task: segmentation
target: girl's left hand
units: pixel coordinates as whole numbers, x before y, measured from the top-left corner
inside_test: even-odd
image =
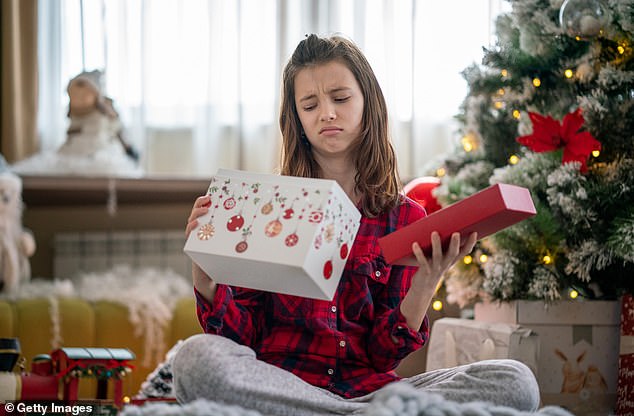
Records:
[[[432,251],[430,259],[424,254],[419,244],[415,242],[411,247],[419,265],[419,269],[412,282],[412,289],[428,290],[433,287],[434,292],[443,275],[456,261],[471,252],[477,240],[477,233],[473,232],[467,239],[461,242],[460,233],[456,232],[452,234],[449,245],[444,253],[442,247],[440,237],[437,231],[431,233]]]

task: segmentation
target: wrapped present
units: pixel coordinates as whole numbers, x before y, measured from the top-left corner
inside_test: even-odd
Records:
[[[418,264],[413,256],[411,246],[416,240],[427,255],[431,253],[431,234],[434,230],[439,233],[443,246],[446,247],[452,234],[457,231],[464,238],[476,231],[480,239],[520,221],[535,215],[536,211],[529,190],[520,186],[505,184],[495,184],[445,208],[434,212],[428,216],[383,237],[379,241],[385,260],[391,264],[414,265]]]
[[[619,314],[620,306],[618,301],[560,301],[549,303],[539,301],[517,300],[517,301],[498,303],[479,303],[475,305],[475,317],[476,321],[517,324],[530,329],[540,336],[540,349],[536,373],[543,405],[558,405],[566,408],[576,415],[607,415],[615,410],[619,339]]]
[[[211,200],[210,211],[199,219],[199,226],[191,232],[184,248],[186,254],[218,283],[318,299],[332,300],[360,223],[361,213],[334,180],[302,178],[227,170],[219,170],[212,180],[208,189]]]
[[[631,294],[625,294],[622,299],[621,313],[620,334],[619,367],[617,389],[617,394],[616,415],[634,415],[634,296]]]
[[[500,359],[505,358],[516,359],[524,363],[535,373],[537,369],[537,364],[539,352],[539,337],[532,330],[513,324],[481,322],[469,319],[449,318],[442,318],[435,321],[432,328],[427,359],[427,371],[442,368],[447,368],[487,359]]]

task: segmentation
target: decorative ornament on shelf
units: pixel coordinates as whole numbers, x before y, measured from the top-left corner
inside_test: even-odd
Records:
[[[579,40],[589,40],[602,35],[607,22],[607,13],[608,9],[603,0],[566,0],[561,7],[559,15],[560,25],[566,34]]]
[[[553,151],[563,148],[563,154],[562,163],[577,161],[581,164],[580,171],[583,173],[587,172],[587,160],[591,153],[601,149],[601,143],[597,140],[588,132],[578,132],[585,121],[581,113],[581,109],[579,107],[577,110],[566,115],[561,123],[549,116],[543,116],[537,113],[529,112],[529,116],[533,125],[533,133],[529,135],[521,136],[516,139],[519,143],[528,147],[535,152],[542,152]]]

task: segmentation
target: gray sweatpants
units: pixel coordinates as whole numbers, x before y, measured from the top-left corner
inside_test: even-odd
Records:
[[[174,387],[177,400],[182,403],[204,398],[229,405],[238,405],[248,409],[256,410],[265,415],[297,416],[336,415],[361,413],[377,392],[352,399],[346,399],[324,389],[313,386],[287,371],[257,359],[253,350],[221,336],[200,334],[191,337],[184,342],[173,361]],[[403,379],[419,389],[440,394],[448,400],[460,402],[485,401],[516,408],[525,411],[535,411],[539,404],[539,392],[536,380],[529,368],[516,360],[487,360],[468,365],[432,371]]]

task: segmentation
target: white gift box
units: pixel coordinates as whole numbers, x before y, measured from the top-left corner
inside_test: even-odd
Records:
[[[334,180],[312,179],[220,169],[212,179],[208,190],[211,200],[210,212],[199,218],[199,226],[192,231],[186,242],[184,252],[218,283],[317,299],[332,300],[359,226],[361,215],[358,209]]]
[[[488,359],[500,359],[505,358],[516,359],[524,363],[536,374],[539,354],[539,336],[529,329],[514,324],[481,322],[469,319],[447,318],[442,318],[435,321],[431,330],[430,341],[427,359],[427,371],[443,368],[448,368]]]

